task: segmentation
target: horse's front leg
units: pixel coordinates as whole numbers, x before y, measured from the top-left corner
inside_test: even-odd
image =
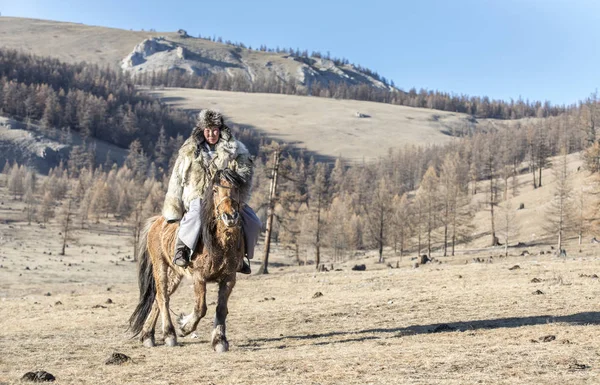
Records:
[[[194,276],[194,289],[196,302],[193,311],[189,315],[179,318],[179,335],[183,337],[196,330],[199,321],[205,316],[207,311],[206,298],[206,282],[198,276]]]
[[[229,350],[229,344],[226,337],[226,328],[225,324],[228,311],[227,302],[236,282],[236,276],[235,273],[229,276],[219,283],[219,287],[218,300],[214,324],[214,328],[212,334],[212,345],[214,350],[218,352],[225,352]]]

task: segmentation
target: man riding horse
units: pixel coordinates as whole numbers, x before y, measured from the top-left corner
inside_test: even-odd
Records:
[[[253,158],[243,143],[235,139],[229,127],[224,124],[223,116],[218,112],[206,109],[200,112],[195,126],[191,135],[180,148],[171,176],[163,208],[163,215],[168,222],[175,222],[180,220],[180,224],[173,261],[176,266],[187,267],[190,262],[190,256],[198,244],[201,230],[201,198],[218,170],[230,169],[238,174],[249,187],[240,192],[240,202],[245,202],[249,199],[253,165]],[[246,247],[246,258],[251,259],[262,227],[261,222],[250,207],[243,203],[240,212]],[[246,274],[251,272],[249,263],[245,259],[240,272]]]

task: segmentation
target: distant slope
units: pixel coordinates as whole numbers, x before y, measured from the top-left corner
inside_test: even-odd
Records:
[[[139,42],[149,37],[161,35],[159,33],[128,31],[112,28],[89,26],[81,24],[32,19],[5,17],[0,17],[0,47],[14,49],[42,56],[49,56],[70,63],[78,63],[84,61],[98,64],[103,66],[107,65],[116,70],[119,66],[119,61],[125,57]]]
[[[82,137],[76,132],[71,132],[71,145],[65,145],[43,134],[39,126],[32,124],[27,125],[5,117],[0,116],[0,167],[3,167],[6,161],[31,167],[44,174],[48,173],[49,169],[58,166],[60,161],[67,162],[72,146],[83,145]],[[92,139],[91,142],[95,148],[97,165],[105,163],[108,159],[112,162],[122,165],[129,151],[104,141]]]
[[[518,176],[518,189],[517,196],[512,197],[512,189],[509,189],[509,198],[511,223],[509,245],[513,245],[519,242],[527,244],[555,244],[557,237],[546,229],[548,225],[548,211],[553,201],[556,188],[555,178],[551,167],[543,169],[543,186],[534,190],[532,186],[532,177],[529,172]],[[586,196],[584,209],[587,216],[591,212],[589,207],[596,207],[598,203],[597,197],[592,193],[598,189],[597,177],[582,169],[583,163],[580,152],[568,155],[568,163],[569,183],[572,189],[572,208],[574,216],[578,215],[578,196],[582,191]],[[480,192],[473,197],[474,206],[477,210],[473,223],[475,229],[473,235],[474,239],[466,248],[482,248],[489,247],[491,240],[490,232],[491,226],[491,214],[485,202],[488,193],[485,189],[486,181],[479,181]],[[502,208],[498,207],[495,211],[495,222],[497,234],[503,244],[504,231],[506,220]],[[576,230],[567,232],[566,239],[576,237]],[[558,157],[549,158],[550,163],[558,162]],[[524,204],[524,209],[518,209],[520,204]],[[505,206],[507,202],[502,202],[499,206]],[[590,243],[588,238],[585,243]],[[576,250],[570,250],[573,254]]]
[[[0,47],[20,50],[43,56],[49,56],[68,62],[78,62],[85,61],[115,68],[119,67],[137,74],[164,71],[176,71],[199,75],[208,73],[217,74],[224,74],[232,79],[239,76],[250,82],[272,78],[301,87],[309,87],[315,82],[325,85],[331,82],[352,85],[364,84],[380,89],[391,89],[380,81],[350,64],[338,65],[328,59],[292,57],[281,53],[272,53],[246,49],[203,39],[183,36],[175,32],[149,32],[131,31],[72,23],[8,17],[0,17]]]
[[[454,129],[463,129],[470,127],[487,128],[490,124],[503,125],[501,121],[486,120],[476,124],[469,115],[371,102],[273,94],[246,93],[193,89],[167,88],[147,92],[167,103],[180,108],[191,110],[214,108],[220,110],[231,121],[242,126],[251,127],[265,134],[269,137],[279,139],[316,153],[330,157],[342,156],[355,161],[370,160],[386,155],[389,148],[397,148],[407,144],[425,145],[446,143],[454,139],[449,133]],[[370,117],[359,118],[356,116],[357,111]]]

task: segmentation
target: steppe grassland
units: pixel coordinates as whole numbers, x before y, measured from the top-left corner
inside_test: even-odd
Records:
[[[270,138],[279,139],[315,154],[332,158],[341,156],[355,162],[387,156],[389,148],[394,149],[407,145],[446,143],[454,139],[443,132],[456,128],[463,128],[467,123],[467,115],[387,104],[352,100],[341,100],[303,96],[235,92],[177,88],[166,88],[145,91],[176,107],[191,110],[210,108],[219,110],[231,121],[243,127],[251,127]],[[356,111],[370,116],[365,118],[357,118]]]
[[[16,382],[27,371],[42,369],[55,375],[59,384],[165,384],[169,383],[260,384],[324,384],[405,383],[409,384],[522,383],[597,383],[600,364],[598,353],[598,298],[600,287],[594,275],[600,271],[596,245],[585,243],[580,253],[572,240],[567,246],[569,258],[563,259],[539,251],[550,251],[550,245],[529,246],[530,257],[517,257],[519,249],[512,249],[510,258],[500,259],[501,249],[476,253],[464,251],[454,257],[438,258],[442,264],[428,264],[414,269],[409,257],[401,258],[386,250],[387,263],[401,267],[390,269],[376,261],[372,251],[333,266],[340,271],[316,273],[313,266],[294,266],[290,252],[275,246],[270,276],[241,276],[230,301],[228,332],[232,350],[221,356],[211,351],[208,341],[216,296],[215,286],[211,286],[209,315],[200,324],[197,339],[181,338],[181,347],[145,349],[126,332],[127,320],[137,301],[135,264],[131,262],[130,234],[126,228],[111,220],[91,225],[89,230],[77,230],[65,256],[56,255],[60,249],[59,227],[54,223],[44,228],[23,222],[22,203],[9,197],[4,187],[0,187],[0,313],[0,382]],[[170,306],[174,314],[192,309],[190,281],[185,281]],[[104,365],[105,359],[115,350],[131,356],[134,362],[117,367]],[[471,263],[473,257],[495,255],[494,263]],[[366,273],[349,270],[355,263],[366,263]],[[550,334],[557,339],[542,342]],[[318,291],[324,296],[313,298]]]

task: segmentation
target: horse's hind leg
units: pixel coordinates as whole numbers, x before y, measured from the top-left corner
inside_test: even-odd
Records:
[[[215,351],[220,352],[225,352],[229,350],[229,344],[226,337],[226,327],[225,323],[228,312],[227,302],[236,282],[235,272],[233,275],[220,282],[219,285],[218,301],[217,306],[214,324],[214,328],[212,334],[212,346]]]
[[[154,270],[156,285],[156,302],[162,318],[162,325],[165,344],[167,346],[177,346],[177,339],[174,327],[169,312],[169,292],[168,290],[169,276],[173,276],[173,273],[169,274],[169,268],[167,264],[163,259],[158,264],[157,268]]]
[[[149,347],[155,347],[155,327],[159,313],[159,309],[158,302],[155,298],[151,311],[146,320],[143,327],[141,335],[141,340],[144,346]],[[169,297],[174,293],[178,286],[181,281],[182,277],[177,275],[173,270],[169,270],[168,277],[168,295]]]
[[[196,302],[193,311],[189,315],[182,317],[178,320],[180,325],[179,332],[179,336],[185,336],[196,330],[199,321],[205,316],[207,311],[206,298],[206,282],[199,277],[194,277],[194,289]]]

